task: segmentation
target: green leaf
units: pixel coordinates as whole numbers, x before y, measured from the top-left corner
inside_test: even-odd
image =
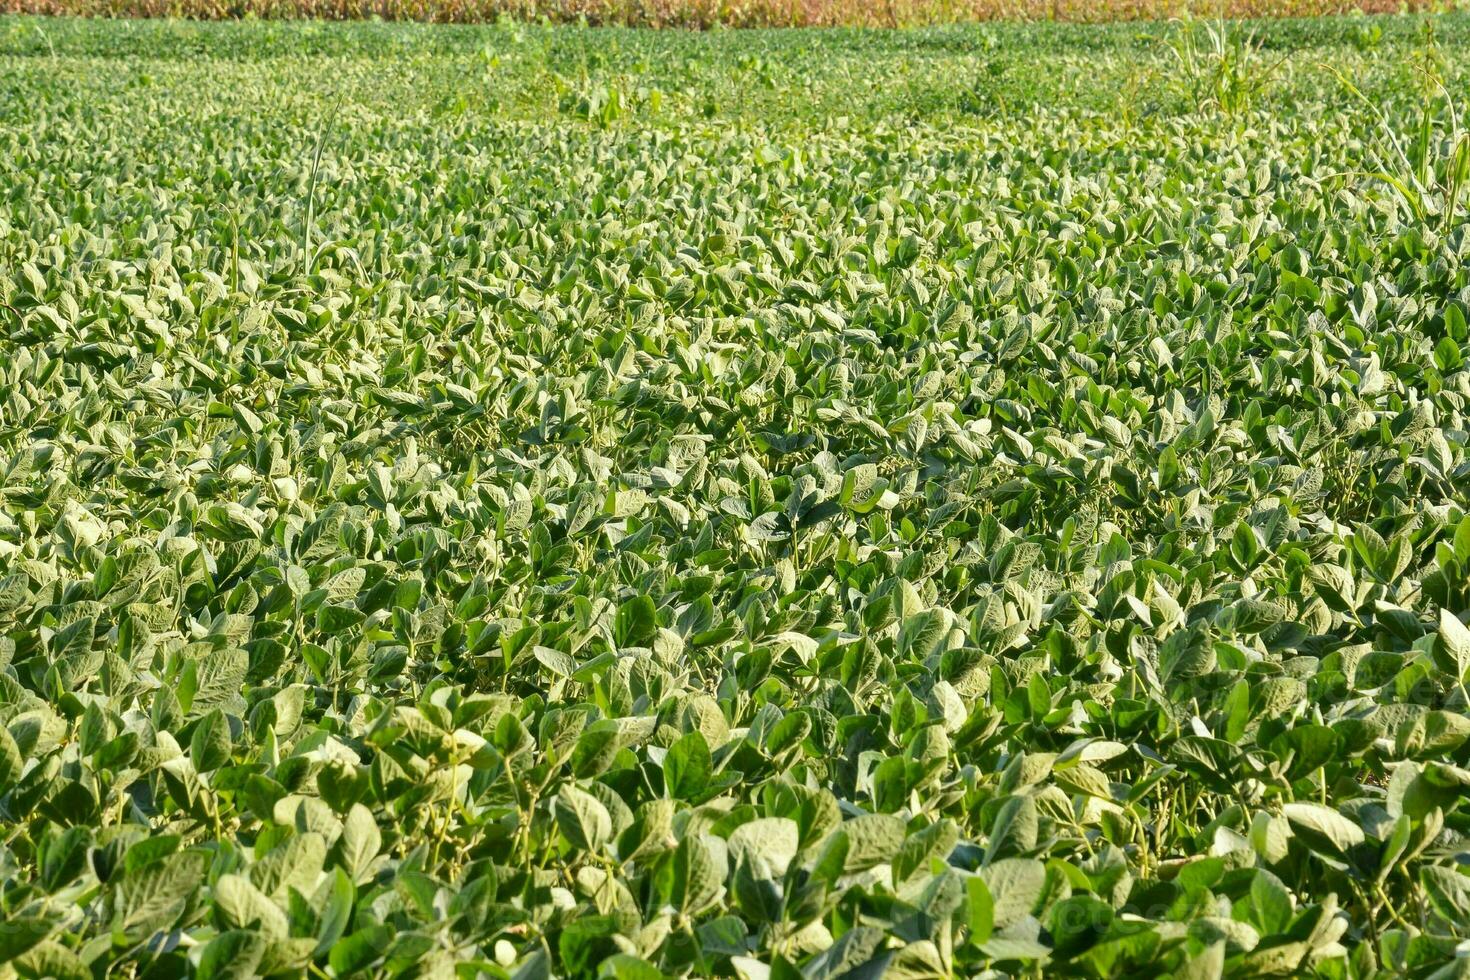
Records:
[[[617,724],[604,718],[590,726],[582,732],[573,748],[569,761],[572,772],[577,778],[588,779],[598,776],[609,768],[621,745],[621,731]]]
[[[783,816],[757,819],[741,824],[729,836],[729,846],[731,857],[736,861],[748,860],[757,863],[763,868],[769,869],[773,875],[783,874],[799,849],[800,830],[796,822]]]
[[[26,952],[46,938],[56,927],[55,923],[41,915],[22,915],[10,917],[0,932],[0,964],[9,963]]]
[[[170,927],[184,911],[195,890],[204,880],[207,859],[201,852],[191,850],[173,853],[136,870],[129,869],[114,892],[113,906],[115,918],[125,935],[135,938]]]
[[[13,737],[4,726],[0,724],[0,796],[5,794],[19,782],[24,764],[22,755]]]
[[[999,859],[1024,854],[1036,847],[1039,830],[1039,820],[1034,801],[1027,795],[1011,796],[1002,803],[993,821],[985,854],[985,863],[989,864]]]
[[[1283,934],[1291,923],[1294,911],[1291,895],[1280,881],[1268,872],[1256,871],[1251,880],[1249,899],[1254,923],[1264,936]]]
[[[345,976],[364,970],[378,960],[393,938],[393,930],[385,924],[375,924],[355,932],[337,941],[333,946],[329,955],[329,964],[336,975]]]
[[[702,734],[696,730],[684,735],[669,748],[663,763],[663,775],[666,794],[673,799],[692,800],[698,798],[708,789],[713,770],[710,750]]]
[[[672,868],[673,880],[672,903],[687,915],[694,916],[708,909],[718,902],[724,890],[724,884],[727,874],[727,860],[723,849],[717,850],[703,838],[696,836],[685,836],[674,853]]]
[[[995,930],[1006,930],[1032,913],[1038,905],[1046,885],[1046,868],[1040,861],[1023,858],[1004,858],[987,865],[981,870],[980,875],[992,900],[992,920]]]
[[[652,598],[647,595],[639,595],[623,603],[617,611],[614,627],[614,637],[618,647],[651,646],[658,627],[656,608]]]
[[[1243,522],[1236,525],[1230,544],[1230,554],[1238,570],[1247,571],[1253,569],[1260,557],[1260,540],[1255,529]]]
[[[273,848],[250,867],[249,876],[252,883],[266,895],[283,902],[292,887],[304,894],[313,891],[321,876],[327,853],[326,841],[321,834],[312,832],[297,833]]]
[[[1464,363],[1464,357],[1459,345],[1452,337],[1447,336],[1441,338],[1434,348],[1434,358],[1436,366],[1443,372],[1448,373],[1458,370]]]
[[[1303,841],[1314,853],[1337,861],[1346,860],[1349,851],[1366,839],[1364,832],[1361,827],[1335,810],[1317,803],[1290,803],[1282,806],[1282,813],[1290,823],[1295,836]]]
[[[86,963],[69,948],[54,940],[47,940],[39,943],[13,960],[11,964],[19,977],[25,980],[91,980],[93,975]]]
[[[53,894],[76,879],[86,867],[88,847],[92,844],[92,832],[88,827],[73,826],[45,838],[39,850],[39,884],[49,893]]]
[[[1223,941],[1210,944],[1198,953],[1187,958],[1184,964],[1175,974],[1175,980],[1219,980],[1224,974],[1226,945]]]
[[[190,742],[189,757],[196,771],[203,773],[217,769],[231,761],[232,740],[228,721],[222,712],[216,708],[207,713],[195,726]]]
[[[1448,660],[1453,665],[1455,678],[1463,684],[1470,676],[1470,630],[1454,615],[1442,609],[1440,615],[1438,638],[1440,646]]]
[[[382,837],[372,812],[365,806],[359,803],[352,806],[343,822],[341,835],[337,844],[341,867],[351,882],[361,884],[370,878],[376,859],[382,848]]]
[[[894,816],[886,814],[866,814],[844,821],[840,829],[847,837],[849,844],[845,869],[850,875],[892,860],[902,846],[906,835],[903,821]]]
[[[1462,924],[1470,920],[1470,877],[1454,869],[1437,865],[1425,865],[1420,868],[1419,879],[1436,911],[1449,922]]]
[[[200,956],[199,977],[211,980],[245,980],[259,975],[257,971],[266,951],[267,943],[259,934],[244,930],[232,930],[221,933],[206,944]]]
[[[611,838],[613,828],[610,814],[604,805],[595,796],[568,784],[560,790],[556,799],[555,816],[558,829],[573,846],[583,851],[598,852]]]
[[[994,902],[984,877],[979,874],[967,879],[967,922],[970,933],[970,940],[978,945],[986,942],[992,934],[995,922]]]
[[[312,955],[316,958],[328,953],[348,927],[356,897],[356,890],[351,879],[340,868],[335,870],[329,881],[325,905],[320,913],[317,934],[317,943]]]
[[[229,874],[221,877],[213,887],[214,904],[222,924],[226,929],[244,930],[260,934],[268,939],[284,939],[289,935],[290,925],[285,911],[241,875]]]

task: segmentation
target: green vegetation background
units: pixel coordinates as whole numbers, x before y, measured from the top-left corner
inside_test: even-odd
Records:
[[[1464,977],[1470,912],[1466,401],[1465,57],[1470,21],[1456,16],[1209,25],[663,33],[537,27],[0,20],[0,977],[733,975],[755,978],[960,975]]]

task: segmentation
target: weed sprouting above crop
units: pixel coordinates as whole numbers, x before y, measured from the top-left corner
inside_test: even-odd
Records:
[[[1470,20],[1333,20],[1098,28],[1008,25],[904,31],[646,32],[536,26],[45,21],[0,18],[0,977],[738,977],[1462,977],[1470,935],[1470,380],[1462,103]]]
[[[1238,115],[1249,110],[1283,64],[1284,58],[1271,64],[1263,58],[1255,27],[1243,27],[1225,20],[1193,22],[1181,21],[1177,36],[1166,45],[1174,56],[1176,73],[1172,76],[1176,84],[1196,107],[1230,116]]]
[[[1411,219],[1441,234],[1447,233],[1460,217],[1462,191],[1470,175],[1470,130],[1461,124],[1459,104],[1444,78],[1441,50],[1434,40],[1431,24],[1426,24],[1425,41],[1413,63],[1419,75],[1418,108],[1410,118],[1413,130],[1402,132],[1386,111],[1337,70],[1331,68],[1345,92],[1374,112],[1376,126],[1367,150],[1370,169],[1363,175],[1380,181],[1394,190]]]

